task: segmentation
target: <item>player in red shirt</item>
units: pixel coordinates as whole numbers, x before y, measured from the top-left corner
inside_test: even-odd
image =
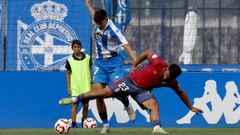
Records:
[[[165,60],[161,58],[156,54],[150,51],[146,51],[144,54],[139,57],[138,61],[135,62],[130,70],[132,80],[133,80],[138,87],[148,90],[154,88],[164,86],[178,87],[178,83],[176,79],[175,78],[181,74],[181,70],[179,66],[175,64],[169,65]],[[145,60],[146,59],[147,59],[149,63],[149,65],[141,70],[134,72],[136,68],[136,66],[135,65],[140,63]],[[172,75],[168,75],[169,73],[167,69],[167,68],[173,70]]]
[[[111,85],[101,90],[96,91],[92,91],[82,94],[76,98],[77,97],[71,98],[64,98],[59,101],[59,105],[65,105],[74,103],[80,101],[94,99],[99,97],[106,98],[111,97],[115,97],[122,101],[126,96],[131,95],[134,100],[143,108],[149,109],[150,113],[150,120],[153,126],[153,133],[167,133],[160,125],[159,106],[157,101],[151,91],[153,88],[162,87],[168,87],[172,88],[188,108],[192,111],[196,113],[203,112],[200,109],[193,107],[188,98],[184,90],[181,87],[180,88],[176,79],[181,73],[181,68],[176,64],[169,64],[158,55],[151,51],[146,51],[140,55],[137,59],[132,66],[130,70],[130,76],[127,76],[115,82]],[[147,58],[149,65],[144,68],[140,70],[136,70],[137,66]]]

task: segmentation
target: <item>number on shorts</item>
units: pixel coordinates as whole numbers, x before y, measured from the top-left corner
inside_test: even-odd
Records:
[[[94,67],[93,78],[91,79],[95,80],[96,73],[99,71],[99,67]]]
[[[96,75],[97,71],[98,73],[99,67],[95,67],[94,71],[94,75]]]
[[[121,83],[117,86],[122,90],[120,91],[126,91],[130,88],[125,84],[127,83]]]

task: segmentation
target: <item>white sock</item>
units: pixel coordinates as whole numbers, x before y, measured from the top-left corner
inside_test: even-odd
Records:
[[[160,125],[156,125],[152,128],[156,129],[157,128],[161,128]]]
[[[105,124],[103,124],[103,128],[104,127],[108,126],[109,128],[109,123]]]
[[[77,97],[72,97],[73,104],[74,103],[76,103],[78,99]]]

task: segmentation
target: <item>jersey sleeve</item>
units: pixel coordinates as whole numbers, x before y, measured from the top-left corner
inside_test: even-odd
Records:
[[[154,53],[152,56],[148,57],[149,66],[150,65],[154,65],[152,66],[156,65],[160,65],[164,67],[165,67],[169,65],[165,60],[158,55],[159,54]]]
[[[90,59],[89,62],[90,63],[89,65],[90,69],[93,64],[92,63],[92,59]]]
[[[117,41],[120,46],[127,44],[128,44],[128,42],[125,37],[121,32],[122,31],[118,30],[116,31],[116,35],[118,39]]]
[[[71,70],[71,67],[68,60],[67,59],[65,67],[67,70]]]
[[[161,59],[158,54],[154,53],[153,55],[149,56],[147,60],[148,60],[149,64],[150,65],[154,65],[158,64],[161,60]]]
[[[117,41],[118,45],[122,46],[123,45],[128,44],[128,42],[125,37],[122,33],[121,30],[118,29],[114,23],[111,23],[110,25],[112,30],[110,34],[111,34],[112,37]]]
[[[92,58],[90,56],[89,61],[89,66],[90,70],[93,64],[92,63]]]

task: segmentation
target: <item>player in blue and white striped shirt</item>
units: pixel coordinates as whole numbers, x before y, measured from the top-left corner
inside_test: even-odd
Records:
[[[94,82],[93,89],[96,90],[102,90],[100,89],[107,87],[105,86],[109,84],[109,82],[114,82],[119,79],[125,76],[122,68],[123,62],[120,56],[119,57],[119,52],[123,47],[129,55],[133,62],[136,60],[136,57],[128,43],[126,39],[121,32],[112,21],[108,18],[107,13],[106,11],[102,9],[95,12],[90,3],[89,0],[85,0],[86,4],[87,7],[93,19],[97,26],[96,27],[94,33],[95,42],[96,48],[97,58],[94,65],[93,76],[93,84]],[[109,126],[107,116],[106,107],[104,102],[103,99],[97,99],[97,106],[99,113],[100,117],[102,120],[104,125],[102,130],[101,133],[105,133],[109,132]],[[135,113],[132,108],[131,103],[130,105],[127,99],[122,101],[129,115],[130,119],[131,120],[135,120]]]

